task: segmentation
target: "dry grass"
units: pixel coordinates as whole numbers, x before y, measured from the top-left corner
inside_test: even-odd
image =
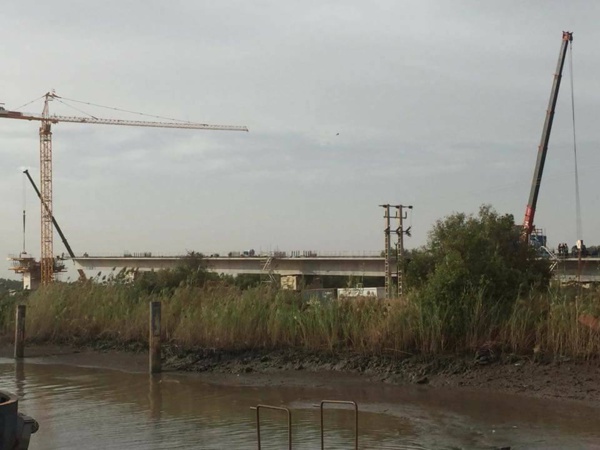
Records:
[[[553,356],[566,356],[581,359],[593,358],[600,354],[600,330],[592,325],[594,317],[600,317],[600,292],[590,292],[574,294],[559,290],[522,299],[503,312],[486,299],[483,293],[466,295],[450,307],[442,307],[424,302],[416,295],[389,301],[366,299],[303,302],[296,294],[262,287],[242,291],[232,286],[217,285],[200,288],[182,287],[164,294],[146,294],[132,286],[122,285],[58,284],[32,294],[28,300],[27,333],[30,339],[50,342],[110,340],[120,342],[146,342],[148,330],[148,302],[158,300],[163,303],[163,323],[165,339],[184,347],[203,347],[225,349],[277,348],[296,347],[312,350],[333,351],[344,349],[363,353],[430,354],[471,352],[492,340],[506,351],[521,354],[541,353]],[[1,317],[3,330],[11,329],[14,314],[5,314]],[[592,317],[587,322],[580,317]]]

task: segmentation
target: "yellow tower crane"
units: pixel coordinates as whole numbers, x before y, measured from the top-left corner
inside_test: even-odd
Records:
[[[33,120],[41,122],[39,130],[40,142],[41,225],[41,255],[40,264],[42,285],[50,284],[54,278],[53,232],[52,183],[52,138],[51,125],[61,122],[66,122],[88,124],[113,125],[165,128],[235,131],[249,131],[246,126],[213,125],[180,121],[166,122],[110,119],[92,117],[83,117],[51,115],[49,111],[49,105],[50,101],[61,98],[52,91],[44,95],[44,106],[42,114],[33,114],[7,110],[0,105],[0,118],[4,118],[24,120]]]

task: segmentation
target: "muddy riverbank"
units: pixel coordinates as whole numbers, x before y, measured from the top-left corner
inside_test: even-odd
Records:
[[[553,361],[536,361],[527,357],[503,356],[491,361],[478,358],[452,357],[422,358],[411,356],[400,357],[384,356],[369,356],[340,353],[319,353],[296,350],[229,352],[204,350],[182,351],[170,347],[166,353],[165,364],[171,370],[221,374],[274,374],[278,372],[335,372],[361,375],[365,380],[396,384],[418,384],[442,387],[481,389],[546,398],[560,398],[600,402],[600,366],[599,362]]]
[[[284,374],[288,383],[312,383],[313,377],[304,377],[308,374],[342,374],[357,375],[365,381],[393,384],[416,384],[437,387],[462,388],[485,390],[538,397],[600,402],[600,365],[597,361],[581,362],[568,360],[560,361],[545,361],[511,355],[494,358],[438,357],[434,359],[406,355],[398,356],[369,356],[346,353],[314,352],[299,350],[284,350],[231,352],[203,349],[185,350],[172,346],[165,346],[163,352],[163,366],[165,371],[175,371],[202,374],[202,378],[217,382],[232,379],[246,384],[265,385],[276,383],[276,374]],[[92,345],[27,345],[26,356],[47,363],[115,369],[132,372],[147,372],[148,363],[146,350],[140,345],[118,346],[105,341]],[[0,344],[0,357],[13,357],[13,348],[10,342],[5,341]]]

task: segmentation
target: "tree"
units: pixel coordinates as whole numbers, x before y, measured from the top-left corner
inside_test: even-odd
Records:
[[[218,276],[209,272],[206,267],[206,263],[203,254],[195,251],[189,251],[178,266],[174,269],[174,273],[176,280],[188,286],[202,286],[210,279],[218,279]]]
[[[208,271],[206,267],[206,263],[202,254],[191,250],[180,262],[175,268],[149,272],[143,272],[136,281],[136,286],[140,289],[147,292],[154,292],[166,290],[173,290],[178,287],[183,286],[188,286],[201,287],[209,280],[219,280],[218,275]]]
[[[22,281],[0,278],[0,293],[7,293],[11,291],[19,291],[23,289],[23,286]]]
[[[478,216],[456,213],[438,221],[430,232],[427,244],[422,248],[412,251],[408,256],[410,262],[407,266],[407,281],[409,286],[417,289],[423,294],[423,298],[439,305],[448,305],[459,300],[467,293],[484,294],[485,302],[511,304],[524,292],[536,286],[546,286],[550,278],[549,262],[539,258],[535,251],[520,239],[520,228],[515,225],[514,218],[511,214],[500,215],[489,206],[485,205],[480,208]]]

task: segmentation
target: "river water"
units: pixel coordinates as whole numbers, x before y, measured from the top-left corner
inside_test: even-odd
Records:
[[[292,410],[294,449],[314,449],[320,446],[319,409],[312,406],[324,399],[353,400],[359,404],[359,445],[361,449],[488,449],[507,447],[514,449],[600,449],[600,406],[577,402],[532,399],[516,396],[457,390],[436,389],[425,386],[390,386],[335,374],[317,375],[313,374],[220,376],[207,377],[190,374],[165,373],[157,376],[113,370],[48,363],[42,359],[16,364],[12,359],[0,359],[0,389],[13,392],[20,398],[19,410],[35,418],[40,424],[40,429],[32,438],[31,449],[247,449],[257,448],[254,406],[258,404],[285,406]],[[354,418],[351,410],[332,408],[325,411],[325,441],[327,449],[353,449]],[[278,411],[261,411],[262,449],[285,449],[287,444],[286,418]]]

